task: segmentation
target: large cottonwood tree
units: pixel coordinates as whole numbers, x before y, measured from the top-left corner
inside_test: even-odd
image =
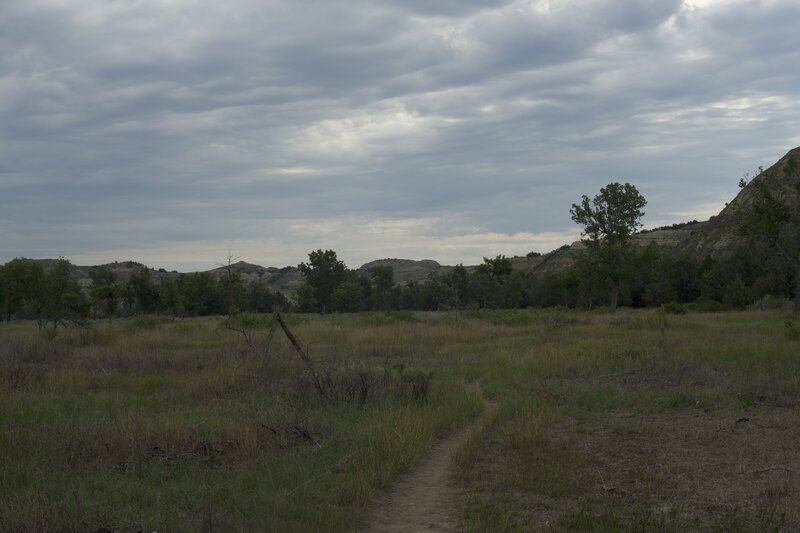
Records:
[[[582,241],[586,248],[586,259],[591,266],[610,280],[612,285],[609,309],[612,314],[616,311],[621,281],[626,278],[631,262],[631,241],[633,236],[641,226],[646,200],[633,185],[626,183],[622,184],[614,182],[600,189],[599,193],[592,200],[584,194],[580,202],[572,205],[570,212],[574,221],[583,226]]]

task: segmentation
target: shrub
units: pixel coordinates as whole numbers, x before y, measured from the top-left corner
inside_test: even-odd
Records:
[[[784,325],[784,330],[785,336],[787,340],[800,340],[800,324],[796,323],[792,321],[786,321]]]
[[[625,313],[615,313],[609,317],[608,324],[616,326],[625,325],[629,325],[635,322],[636,320],[632,315]]]
[[[384,367],[382,375],[376,368],[361,368],[342,365],[335,362],[322,362],[316,365],[313,372],[308,370],[298,375],[294,382],[293,390],[294,402],[298,405],[309,405],[319,403],[354,403],[362,407],[369,401],[379,403],[392,402],[424,404],[428,402],[430,388],[434,375],[434,371],[417,368],[408,368],[402,363]]]
[[[508,326],[517,326],[526,325],[535,322],[537,318],[536,314],[532,312],[514,309],[509,310],[503,310],[490,312],[485,315],[489,322],[495,325]]]
[[[255,334],[258,329],[265,329],[269,327],[268,320],[269,316],[250,313],[240,313],[228,317],[220,323],[220,328],[240,333],[248,345],[252,347]]]
[[[405,310],[401,310],[399,311],[393,311],[383,312],[379,311],[363,313],[359,315],[359,319],[363,324],[371,326],[385,326],[400,323],[414,322],[416,319],[411,311]]]
[[[662,305],[662,307],[665,313],[669,314],[682,315],[687,314],[689,310],[687,305],[674,302],[670,302]]]
[[[421,403],[427,403],[430,384],[434,374],[433,370],[425,370],[417,368],[410,368],[403,371],[401,375],[402,380],[410,389],[411,398],[416,402]]]
[[[748,306],[748,309],[753,310],[787,310],[791,308],[792,303],[788,298],[767,294],[754,302]]]
[[[126,326],[133,330],[155,330],[166,324],[172,323],[174,319],[170,317],[158,315],[137,315],[126,322]]]
[[[700,298],[692,303],[688,304],[687,308],[691,311],[700,312],[720,312],[730,310],[727,306],[716,300],[704,298]]]

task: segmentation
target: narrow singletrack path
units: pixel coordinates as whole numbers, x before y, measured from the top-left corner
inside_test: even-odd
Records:
[[[486,400],[482,414],[469,425],[456,434],[435,444],[429,454],[424,460],[394,482],[387,492],[376,501],[368,515],[364,531],[381,533],[408,532],[444,532],[455,531],[458,525],[460,505],[463,494],[449,482],[449,468],[454,453],[471,432],[478,432],[492,416],[498,405],[494,402]]]

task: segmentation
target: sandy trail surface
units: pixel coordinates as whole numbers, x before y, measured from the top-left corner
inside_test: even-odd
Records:
[[[483,413],[468,426],[456,434],[435,444],[426,458],[397,480],[384,495],[377,499],[369,513],[364,532],[448,532],[457,530],[463,493],[451,484],[449,474],[452,457],[458,448],[471,432],[478,432],[490,418],[497,406],[495,402],[486,401]]]

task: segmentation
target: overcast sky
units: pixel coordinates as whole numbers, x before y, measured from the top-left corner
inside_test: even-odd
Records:
[[[0,264],[18,256],[41,258],[63,255],[80,265],[132,259],[157,267],[186,271],[212,268],[229,254],[266,266],[297,265],[313,248],[334,249],[352,268],[372,259],[394,257],[474,264],[486,256],[547,252],[578,237],[580,229],[570,220],[569,205],[612,181],[631,181],[648,199],[646,227],[709,217],[736,194],[739,177],[761,165],[768,166],[800,142],[800,3],[796,0],[538,0],[280,0],[2,0],[0,14]]]

